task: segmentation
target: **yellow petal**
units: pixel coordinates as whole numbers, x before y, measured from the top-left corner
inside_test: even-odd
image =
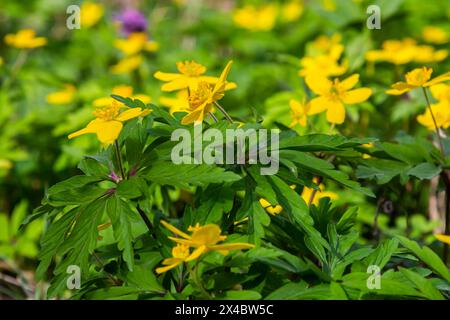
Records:
[[[330,123],[341,124],[344,122],[345,118],[345,109],[343,104],[339,102],[331,101],[330,99],[329,104],[326,115],[327,119]]]
[[[345,92],[342,98],[342,101],[346,104],[355,104],[363,102],[367,100],[372,94],[372,90],[369,88],[357,88],[359,89],[352,90]]]
[[[101,130],[102,126],[104,123],[104,121],[99,119],[94,119],[96,120],[93,120],[84,128],[73,133],[69,134],[68,138],[71,139],[79,136],[82,135],[90,133],[95,133],[99,130]]]
[[[159,71],[157,71],[154,75],[155,78],[162,81],[172,81],[181,77],[183,76],[177,73],[166,73]]]
[[[113,120],[111,121],[105,121],[101,127],[96,130],[97,137],[100,142],[104,145],[108,145],[114,143],[114,142],[118,137],[123,127],[122,123],[118,121]]]
[[[341,82],[342,87],[346,90],[350,90],[351,89],[358,83],[359,79],[359,74],[355,74],[347,78]]]
[[[184,116],[181,122],[183,125],[187,125],[188,124],[193,123],[197,124],[202,122],[204,118],[205,113],[206,103],[204,103],[204,104],[197,108],[193,111]]]
[[[325,95],[330,92],[332,87],[332,83],[330,80],[323,76],[318,74],[319,75],[310,75],[306,76],[305,80],[308,87],[316,94],[321,95]]]
[[[199,247],[195,250],[193,252],[186,260],[186,262],[188,262],[196,259],[206,251],[206,245],[205,247],[204,245]]]
[[[425,87],[427,87],[450,80],[450,72],[447,72],[447,73],[440,75],[424,84]]]
[[[130,108],[132,109],[128,109],[118,115],[115,119],[115,120],[123,122],[140,116],[142,115],[143,111],[141,108]]]
[[[160,220],[161,224],[167,229],[173,233],[178,235],[186,239],[190,239],[191,237],[177,228],[163,220]]]
[[[167,92],[180,90],[189,87],[190,83],[188,78],[184,76],[182,76],[180,77],[175,79],[163,85],[162,84],[161,90]]]
[[[398,82],[392,85],[392,89],[387,90],[386,93],[392,95],[401,95],[413,89],[417,88],[416,86],[408,84],[404,82]]]
[[[156,272],[156,273],[160,274],[168,271],[176,267],[182,263],[182,262],[181,258],[180,261],[171,265],[163,267],[160,267],[155,270]]]
[[[445,243],[450,244],[450,235],[446,235],[438,234],[440,235],[435,235],[436,238],[440,241]]]
[[[329,99],[328,99],[324,97],[318,97],[313,99],[312,99],[310,103],[310,107],[307,113],[308,115],[312,115],[317,114],[323,112],[327,109],[327,105],[329,104]]]

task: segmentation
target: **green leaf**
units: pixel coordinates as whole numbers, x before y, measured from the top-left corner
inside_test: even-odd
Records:
[[[423,277],[419,274],[413,271],[409,270],[405,268],[399,268],[400,272],[418,288],[428,299],[435,300],[444,300],[444,298],[440,292],[433,285],[430,280]]]
[[[233,182],[241,179],[240,176],[232,172],[227,171],[223,168],[212,165],[200,164],[202,165],[192,164],[180,164],[178,165],[171,162],[158,162],[151,167],[146,174],[146,178],[150,181],[163,185],[171,185],[183,188],[187,188],[191,185],[196,186],[205,186],[211,183]]]
[[[373,265],[377,265],[381,269],[389,262],[392,256],[396,251],[398,247],[398,239],[388,239],[379,245],[364,261],[366,266]]]
[[[164,289],[158,281],[158,280],[151,268],[149,268],[145,265],[136,265],[133,271],[127,273],[126,277],[126,281],[129,287],[130,286],[138,289],[142,292],[148,291],[149,292],[164,293]]]
[[[430,180],[434,177],[439,175],[441,171],[441,168],[431,163],[422,163],[407,171],[407,174],[411,176],[415,176],[421,180],[426,179]]]
[[[237,290],[229,290],[231,291],[226,291],[224,296],[220,299],[227,300],[257,300],[261,299],[261,294],[255,291],[245,290],[235,291]]]
[[[44,200],[44,204],[48,203],[54,206],[75,205],[92,201],[98,198],[104,194],[105,190],[93,184],[101,180],[97,177],[91,176],[74,176],[49,188],[46,195],[46,199]]]

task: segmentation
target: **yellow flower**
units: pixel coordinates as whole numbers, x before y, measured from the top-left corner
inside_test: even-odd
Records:
[[[185,261],[188,262],[196,259],[205,253],[212,251],[217,251],[226,256],[230,250],[241,250],[254,248],[254,244],[244,243],[235,243],[217,244],[227,239],[227,236],[221,234],[221,230],[219,226],[215,224],[208,224],[201,227],[198,223],[195,227],[190,226],[188,229],[191,235],[186,234],[170,224],[162,220],[161,222],[167,229],[180,237],[168,237],[172,240],[179,244],[185,245],[196,249],[193,252]]]
[[[232,61],[229,61],[217,82],[213,85],[210,83],[203,81],[198,82],[197,87],[193,90],[191,92],[189,96],[189,112],[182,120],[182,124],[198,123],[202,122],[204,118],[207,113],[212,111],[213,105],[215,102],[223,98],[226,88],[227,83],[226,79],[231,68]]]
[[[369,88],[361,88],[350,90],[359,82],[359,75],[355,74],[342,81],[335,78],[333,82],[319,74],[320,75],[309,75],[306,79],[306,83],[311,90],[320,96],[311,100],[308,114],[311,115],[327,111],[327,119],[330,123],[341,124],[345,121],[345,111],[344,104],[352,105],[366,101],[371,95],[373,91]]]
[[[425,126],[429,130],[433,131],[436,130],[434,122],[435,119],[437,126],[446,129],[450,126],[450,102],[444,101],[439,103],[430,105],[431,110],[434,116],[434,121],[432,115],[428,107],[423,114],[417,116],[417,120],[421,125]]]
[[[176,267],[187,260],[190,256],[190,253],[189,246],[181,244],[177,244],[176,246],[172,248],[172,257],[170,258],[164,259],[162,263],[166,267],[160,267],[155,270],[158,274],[166,272]]]
[[[340,197],[336,194],[337,193],[324,191],[325,187],[323,183],[318,186],[319,190],[316,191],[315,194],[312,204],[316,205],[318,204],[320,199],[323,198],[327,197],[333,200],[337,199]],[[301,196],[306,203],[308,204],[312,195],[315,189],[309,188],[305,186],[303,189]],[[315,178],[314,177],[313,182],[317,184],[317,179]]]
[[[112,94],[127,98],[129,97],[133,99],[137,99],[141,100],[144,104],[150,103],[151,99],[149,96],[141,94],[133,95],[133,89],[131,86],[123,85],[118,85],[120,86],[115,86],[112,90]],[[103,97],[97,99],[93,101],[93,106],[96,107],[103,107],[109,105],[117,100],[111,97]]]
[[[347,65],[345,64],[340,65],[338,62],[338,58],[334,57],[331,55],[321,55],[314,57],[305,57],[300,60],[302,68],[299,72],[300,76],[306,77],[309,75],[317,75],[319,74],[325,77],[332,76],[337,76],[341,75],[347,71]]]
[[[86,127],[69,135],[68,138],[71,139],[85,134],[94,133],[96,134],[99,141],[105,146],[114,143],[118,137],[123,127],[122,121],[123,122],[137,117],[149,115],[150,111],[149,109],[133,108],[129,108],[122,112],[119,110],[124,106],[115,101],[111,105],[96,109],[93,113],[96,119],[91,121]]]
[[[450,244],[450,236],[448,235],[438,234],[440,235],[435,235],[436,238],[440,241],[445,243]]]
[[[72,102],[76,91],[76,87],[70,84],[66,84],[63,90],[57,91],[47,95],[46,98],[47,103],[56,105],[63,104],[67,104]]]
[[[262,207],[270,214],[274,216],[280,214],[283,209],[282,206],[277,204],[278,205],[272,206],[266,199],[262,198],[259,201]]]
[[[83,2],[80,9],[80,18],[81,26],[87,28],[91,27],[97,23],[101,18],[103,16],[104,10],[103,5],[92,2],[86,1],[88,2]]]
[[[325,11],[327,11],[331,12],[336,11],[336,4],[334,0],[322,0],[322,5]]]
[[[180,73],[165,73],[158,70],[154,75],[154,77],[159,80],[166,82],[168,82],[161,87],[161,91],[173,91],[187,89],[191,87],[196,87],[200,81],[206,82],[212,84],[216,84],[219,79],[217,77],[205,76],[206,71],[206,67],[194,61],[185,61],[183,62],[177,62],[177,68]],[[236,88],[236,83],[228,82],[226,88],[226,90],[232,89]]]
[[[303,14],[304,8],[302,1],[298,0],[292,0],[282,5],[281,10],[281,20],[285,22],[292,22],[298,20],[301,16]]]
[[[302,103],[296,100],[292,99],[290,101],[291,116],[293,120],[291,124],[290,123],[290,127],[294,127],[296,124],[300,124],[301,126],[305,127],[307,123],[307,114],[309,110],[310,106],[309,103],[305,103],[305,102]]]
[[[0,169],[7,170],[8,170],[13,167],[11,166],[13,165],[11,161],[7,159],[4,159],[0,158]]]
[[[422,87],[429,87],[440,83],[446,81],[450,80],[450,72],[448,72],[435,78],[430,80],[433,69],[425,67],[417,68],[409,72],[405,76],[406,82],[398,82],[392,85],[392,89],[386,91],[386,93],[393,95],[400,95],[405,93],[411,90]]]
[[[117,74],[129,73],[138,68],[142,62],[143,58],[141,55],[137,55],[133,56],[127,57],[121,60],[115,65],[114,64],[111,68],[112,73]]]
[[[127,39],[119,39],[115,40],[114,45],[117,48],[126,56],[134,55],[141,52],[143,49],[150,52],[154,52],[158,50],[159,46],[157,42],[153,41],[148,41],[146,33],[138,32],[136,33],[131,33]]]
[[[313,42],[309,44],[307,48],[308,56],[316,56],[324,54],[330,54],[334,56],[337,55],[336,60],[339,58],[345,47],[341,43],[342,37],[340,33],[335,33],[331,36],[321,35],[316,38]]]
[[[272,4],[268,4],[260,7],[256,7],[251,5],[246,5],[243,7],[235,10],[233,14],[233,20],[236,25],[242,28],[247,29],[253,31],[270,31],[275,25],[277,14],[277,6]]]
[[[432,96],[438,100],[443,101],[450,103],[450,85],[442,83],[438,84],[437,84],[430,87],[430,89]]]
[[[33,29],[24,29],[19,31],[15,34],[7,34],[4,39],[5,43],[16,48],[25,49],[30,49],[39,47],[43,46],[47,44],[47,39],[44,37],[35,37],[36,33]]]
[[[185,89],[183,90],[178,91],[175,98],[167,97],[160,97],[159,101],[161,105],[168,107],[169,107],[170,113],[181,112],[190,110],[189,109],[188,89]]]
[[[423,45],[421,46],[417,46],[415,52],[414,61],[420,63],[424,63],[439,62],[445,59],[448,55],[448,51],[446,50],[441,50],[435,51],[434,47],[428,46]]]
[[[364,144],[363,144],[360,146],[368,149],[369,149],[374,147],[374,143],[372,142]],[[363,159],[368,159],[372,157],[368,154],[364,153],[362,156]]]
[[[422,36],[424,40],[430,43],[439,44],[444,44],[448,42],[449,41],[449,37],[446,31],[441,28],[433,26],[426,26],[422,31]]]

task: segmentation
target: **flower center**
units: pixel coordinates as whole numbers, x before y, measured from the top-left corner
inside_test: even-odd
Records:
[[[120,111],[120,105],[115,101],[114,100],[111,104],[101,108],[97,108],[93,113],[96,118],[101,119],[106,121],[110,121],[114,119],[119,115]]]
[[[196,89],[190,94],[189,99],[189,103],[191,110],[195,110],[195,109],[203,104],[211,98],[211,95],[213,90],[213,86],[207,82],[201,81],[198,84]]]
[[[189,255],[189,247],[185,245],[179,244],[177,246],[172,249],[172,256],[175,258],[184,259],[188,257]]]
[[[430,78],[431,77],[432,69],[423,68],[421,69],[413,70],[405,75],[406,80],[408,84],[417,86],[421,86],[427,82]]]
[[[206,71],[206,67],[193,61],[187,61],[183,62],[178,62],[177,65],[179,72],[187,76],[192,77],[196,77],[201,75],[205,73]]]

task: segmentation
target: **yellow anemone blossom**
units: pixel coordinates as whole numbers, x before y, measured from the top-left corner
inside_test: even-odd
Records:
[[[7,34],[4,39],[6,44],[16,48],[25,49],[30,49],[39,47],[43,46],[47,44],[47,39],[44,37],[36,37],[36,32],[31,29],[24,29],[19,31],[15,34]]]
[[[85,134],[94,133],[96,134],[99,141],[105,146],[114,143],[118,137],[123,127],[123,122],[137,117],[149,115],[150,109],[133,108],[129,108],[122,112],[119,110],[124,106],[115,101],[111,104],[101,108],[97,108],[93,113],[96,119],[91,121],[86,127],[69,135],[68,138],[71,139]]]
[[[139,99],[140,100],[145,104],[152,102],[150,97],[146,95],[140,94],[133,95],[133,89],[131,86],[123,85],[118,85],[120,86],[115,86],[112,90],[112,94],[124,97],[125,98]],[[103,107],[108,105],[112,103],[117,100],[111,97],[102,97],[93,101],[93,106],[96,107]]]
[[[272,206],[267,200],[263,198],[262,197],[259,201],[262,207],[270,214],[274,216],[279,214],[282,212],[283,208],[282,206],[277,204],[278,205]]]
[[[198,123],[202,122],[204,118],[207,113],[212,111],[213,103],[223,98],[226,89],[227,81],[227,77],[231,69],[232,61],[229,61],[215,85],[204,81],[200,81],[195,89],[190,92],[189,99],[189,112],[182,120],[182,124]]]
[[[270,31],[275,25],[278,9],[276,5],[272,4],[268,4],[263,6],[257,7],[250,5],[246,5],[243,7],[235,10],[233,14],[233,22],[238,26],[242,28],[247,29],[251,31]]]
[[[9,170],[13,165],[11,161],[7,159],[4,159],[0,158],[0,169],[5,170]]]
[[[141,55],[136,55],[134,56],[127,57],[121,60],[115,65],[114,64],[111,68],[111,72],[115,74],[118,74],[129,73],[133,71],[139,67],[142,62],[143,58]]]
[[[422,31],[422,36],[425,41],[430,43],[437,44],[444,44],[448,42],[449,40],[449,36],[445,30],[441,28],[434,26],[426,26]]]
[[[292,22],[298,20],[301,16],[303,14],[304,8],[302,1],[298,0],[292,0],[282,5],[281,10],[281,20],[285,22]]]
[[[318,186],[319,190],[316,191],[315,194],[312,204],[317,205],[318,205],[320,199],[323,198],[327,197],[333,200],[339,198],[339,197],[336,193],[332,192],[324,191],[325,187],[323,183]],[[301,196],[306,203],[309,204],[310,199],[315,189],[309,188],[305,186],[303,189]],[[314,177],[313,182],[317,184],[317,179],[315,178]]]
[[[442,83],[438,84],[437,84],[430,87],[430,90],[433,97],[440,101],[445,101],[449,103],[450,103],[450,85]]]
[[[364,88],[366,87],[351,90],[359,82],[359,75],[355,74],[342,81],[335,79],[332,81],[319,74],[306,77],[306,83],[311,90],[320,96],[311,100],[308,114],[311,115],[326,111],[327,120],[331,123],[338,124],[342,124],[345,119],[345,111],[344,104],[352,105],[366,101],[371,95],[373,91],[369,88]]]
[[[254,244],[244,243],[235,243],[217,244],[227,239],[227,236],[221,234],[221,230],[219,226],[215,224],[208,224],[201,227],[198,223],[195,227],[191,226],[187,230],[192,233],[189,235],[181,231],[172,225],[164,221],[160,221],[164,226],[179,237],[168,237],[177,243],[182,244],[195,249],[191,255],[184,261],[188,262],[194,260],[201,256],[201,255],[210,251],[217,251],[226,256],[230,250],[241,250],[254,248]]]
[[[188,90],[186,89],[178,91],[175,98],[167,97],[160,97],[159,101],[161,105],[165,106],[169,108],[171,114],[177,112],[189,111],[189,107]]]
[[[449,235],[437,234],[439,235],[435,235],[435,236],[438,240],[447,244],[450,244],[450,235]]]
[[[292,99],[290,101],[290,105],[292,121],[290,125],[291,128],[298,124],[299,124],[304,127],[306,126],[307,122],[307,115],[309,111],[310,105],[309,103],[305,103],[305,102],[302,103],[296,100]]]
[[[159,80],[166,82],[168,82],[161,87],[161,91],[173,91],[187,89],[191,87],[196,87],[199,82],[202,81],[212,84],[216,84],[219,79],[217,77],[205,76],[206,71],[206,67],[194,61],[185,61],[176,63],[179,73],[165,73],[158,70],[154,75],[154,77]],[[226,90],[232,89],[236,88],[236,83],[228,82],[226,88]]]
[[[423,114],[417,116],[417,121],[428,129],[433,131],[436,130],[434,120],[436,123],[437,127],[440,127],[446,129],[450,126],[450,105],[448,101],[443,101],[436,104],[430,104],[431,111],[427,108]],[[432,110],[433,116],[431,113]],[[433,118],[434,115],[434,119]]]
[[[189,246],[181,244],[177,244],[176,246],[172,248],[172,256],[173,257],[164,259],[162,263],[162,264],[166,266],[157,268],[156,271],[158,274],[166,272],[176,267],[187,260],[190,256],[190,253]]]
[[[422,88],[428,87],[450,80],[450,72],[441,75],[431,80],[431,76],[433,69],[425,67],[421,68],[417,68],[409,72],[405,76],[406,82],[398,82],[392,85],[392,89],[386,91],[386,93],[393,95],[400,95],[417,88],[424,87]]]
[[[76,87],[70,84],[66,84],[63,90],[58,91],[51,93],[46,96],[46,99],[47,103],[56,105],[63,104],[67,104],[72,102],[76,91]]]
[[[81,26],[87,28],[91,27],[97,23],[101,18],[103,16],[104,10],[103,5],[92,2],[86,1],[88,2],[83,2],[80,9],[80,18]]]
[[[144,50],[146,51],[153,52],[157,51],[159,47],[158,43],[154,41],[148,41],[147,33],[139,32],[132,33],[125,39],[118,39],[114,41],[114,46],[121,51],[124,55],[129,56],[134,55]]]
[[[333,56],[337,55],[336,59],[338,59],[344,50],[344,46],[340,43],[342,39],[342,35],[338,33],[334,33],[333,35],[329,36],[325,35],[321,35],[316,38],[313,42],[308,44],[307,49],[307,56],[316,56],[326,54],[324,55],[330,54]]]

